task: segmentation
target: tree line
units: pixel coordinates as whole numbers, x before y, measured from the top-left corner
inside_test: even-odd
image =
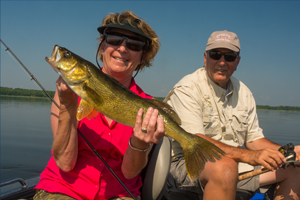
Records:
[[[21,96],[38,97],[45,97],[44,91],[40,90],[27,89],[15,88],[16,89],[5,87],[1,87],[1,91],[0,94],[3,95]],[[261,105],[257,105],[257,109],[264,110],[276,110],[295,111],[300,111],[300,107],[292,106],[281,106],[283,105],[277,106]],[[48,92],[50,96],[54,97],[55,91],[46,91]],[[154,97],[157,99],[161,101],[163,101],[164,97]]]
[[[257,109],[264,110],[278,110],[293,111],[300,111],[300,107],[292,106],[281,106],[283,105],[277,106],[261,105],[257,105],[257,107],[256,105]]]
[[[15,88],[1,87],[1,89],[0,94],[3,95],[20,96],[37,97],[45,97],[45,93],[41,90],[25,89],[19,88]],[[53,98],[55,93],[54,91],[47,91],[48,94]]]

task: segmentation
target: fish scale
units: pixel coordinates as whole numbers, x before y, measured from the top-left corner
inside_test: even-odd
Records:
[[[137,95],[111,77],[104,73],[91,63],[87,61],[65,48],[55,45],[51,57],[45,60],[52,66],[55,71],[59,73],[72,90],[79,96],[98,111],[116,122],[132,127],[134,127],[137,113],[140,108],[146,110],[150,107],[159,111],[159,116],[164,120],[165,135],[174,139],[180,144],[183,150],[186,163],[186,168],[189,176],[192,180],[199,178],[201,172],[204,168],[206,161],[214,162],[221,159],[221,155],[226,155],[223,151],[210,142],[193,134],[190,134],[180,127],[180,120],[176,113],[172,110],[168,104],[150,99],[145,99]]]

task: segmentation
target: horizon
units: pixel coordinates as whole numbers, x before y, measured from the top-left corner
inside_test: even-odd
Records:
[[[30,90],[40,91],[43,95],[44,94],[44,97],[33,96],[33,98],[50,98],[46,96],[43,92],[43,90],[41,89],[32,89],[16,88],[12,88],[10,89],[15,89]],[[256,106],[263,106],[278,107],[291,107],[300,108],[300,106],[296,106],[284,105],[277,105],[273,106],[267,105],[260,105],[256,104]],[[164,100],[165,96],[164,97],[162,96],[152,96],[155,98],[163,98]],[[46,90],[46,92],[54,92],[56,91]],[[2,95],[5,96],[15,96],[13,95]],[[2,96],[1,92],[0,91],[0,96]],[[19,96],[22,97],[28,97],[26,96]],[[5,88],[9,88],[11,87],[7,87]],[[1,88],[3,87],[2,85]]]

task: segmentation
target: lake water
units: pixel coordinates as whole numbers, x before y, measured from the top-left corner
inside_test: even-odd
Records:
[[[46,165],[51,155],[51,147],[53,140],[50,123],[50,110],[51,102],[45,98],[29,98],[11,97],[1,96],[1,182],[9,179],[18,177],[23,178],[29,178],[40,174]]]
[[[46,165],[51,155],[51,147],[53,140],[50,124],[50,110],[51,102],[45,98],[31,98],[13,97],[1,96],[1,182],[10,179],[19,177],[25,179],[39,175]],[[274,111],[258,110],[258,116],[261,128],[263,128],[265,136],[272,141],[281,145],[284,145],[291,142],[295,145],[300,145],[300,131],[299,127],[300,123],[300,112],[284,111]]]

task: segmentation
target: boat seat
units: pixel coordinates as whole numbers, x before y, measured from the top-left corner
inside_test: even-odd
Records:
[[[163,196],[166,189],[167,179],[168,174],[170,169],[171,161],[171,142],[168,137],[164,137],[158,144],[154,145],[149,155],[149,160],[147,166],[143,170],[141,175],[143,183],[143,185],[140,190],[141,192],[141,200],[160,200]]]
[[[170,169],[171,161],[171,140],[167,137],[163,137],[160,143],[154,145],[149,155],[149,160],[147,166],[143,170],[141,175],[143,183],[143,185],[140,190],[141,192],[141,199],[144,200],[161,200],[159,199],[166,200],[202,200],[203,196],[195,193],[187,192],[183,192],[176,189],[175,188],[167,189],[167,177]],[[255,192],[251,192],[246,190],[242,190],[238,189],[237,191],[236,200],[248,200],[252,198],[255,194]]]

